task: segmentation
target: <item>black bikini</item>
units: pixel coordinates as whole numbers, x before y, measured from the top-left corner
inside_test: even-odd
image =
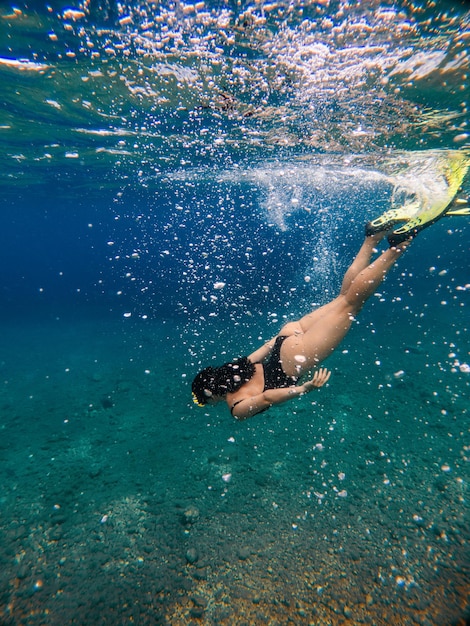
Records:
[[[283,370],[280,355],[281,345],[288,336],[278,336],[267,361],[263,364],[264,380],[265,382],[263,392],[269,389],[284,388],[296,385],[298,378],[287,376]],[[233,404],[230,410],[233,416],[233,411],[236,405],[244,400],[239,400]],[[263,409],[260,413],[266,410],[268,409]]]
[[[286,375],[282,367],[282,362],[280,356],[281,345],[288,336],[278,336],[268,359],[263,366],[265,383],[263,391],[270,389],[290,387],[296,385],[298,378],[291,377]]]

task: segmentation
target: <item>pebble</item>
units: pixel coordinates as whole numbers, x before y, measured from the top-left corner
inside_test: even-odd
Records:
[[[13,534],[14,540],[20,540],[25,538],[28,536],[28,532],[26,527],[24,525],[20,525],[19,527],[14,530]]]
[[[49,540],[52,541],[58,541],[62,539],[63,535],[62,527],[59,525],[52,528],[49,534]]]
[[[199,595],[194,595],[190,597],[192,601],[196,607],[205,608],[207,607],[207,601],[203,596]]]
[[[183,516],[183,522],[184,524],[193,525],[199,518],[200,514],[199,510],[195,507],[190,507],[184,511]]]
[[[251,555],[251,551],[250,548],[245,546],[246,547],[241,547],[238,552],[238,556],[240,560],[244,560],[248,559]]]
[[[197,550],[194,548],[190,548],[186,551],[185,558],[186,556],[186,560],[189,564],[193,564],[196,563],[199,557]]]
[[[470,136],[468,133],[463,133],[456,135],[453,139],[454,143],[457,143],[462,142],[467,140]]]
[[[61,513],[57,514],[53,513],[51,516],[51,523],[53,524],[60,525],[66,522],[67,518],[67,516],[66,515]]]
[[[207,580],[207,573],[206,569],[202,568],[203,569],[198,569],[194,572],[193,577],[196,580],[202,581]]]
[[[352,612],[351,608],[346,605],[345,605],[343,609],[343,615],[344,613],[345,617],[350,618],[352,617]]]
[[[18,569],[16,574],[16,578],[23,580],[29,575],[31,570],[30,569],[27,565],[21,565]]]

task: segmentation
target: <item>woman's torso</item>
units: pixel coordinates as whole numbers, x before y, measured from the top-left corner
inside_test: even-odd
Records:
[[[286,375],[282,367],[281,358],[281,349],[284,341],[288,335],[278,335],[275,339],[275,343],[272,351],[264,365],[260,363],[255,363],[255,373],[251,379],[240,387],[236,392],[227,394],[226,401],[231,409],[236,404],[246,398],[253,397],[259,395],[268,389],[287,387],[296,384],[297,380]]]

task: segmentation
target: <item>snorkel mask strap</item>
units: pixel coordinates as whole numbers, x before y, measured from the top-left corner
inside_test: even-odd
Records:
[[[194,392],[192,392],[192,397],[194,404],[195,404],[200,407],[204,407],[206,405],[203,403],[201,403]]]

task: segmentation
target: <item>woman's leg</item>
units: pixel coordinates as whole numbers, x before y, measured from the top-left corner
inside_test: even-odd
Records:
[[[346,293],[355,277],[370,264],[370,260],[373,253],[376,252],[376,247],[385,236],[385,233],[378,233],[374,235],[366,237],[360,249],[355,258],[346,272],[343,279],[340,294]]]
[[[370,259],[377,246],[384,237],[385,233],[380,233],[366,237],[359,251],[343,277],[340,295],[344,295],[348,290],[352,282],[357,275],[370,264]],[[322,317],[329,314],[330,309],[334,307],[335,299],[306,315],[298,321],[289,322],[283,326],[279,333],[281,335],[291,335],[304,333]]]
[[[372,236],[367,236],[364,241],[359,251],[343,277],[340,295],[345,295],[357,275],[369,265],[372,254],[376,251],[376,247],[384,237],[385,233],[379,233]],[[307,314],[298,321],[287,323],[281,330],[279,334],[284,335],[300,334],[306,332],[324,316],[330,314],[330,309],[335,308],[335,300],[330,302]]]
[[[376,259],[359,272],[345,289],[340,291],[340,296],[344,296],[350,305],[353,315],[357,314],[370,296],[374,293],[385,277],[388,272],[398,259],[403,253],[411,242],[410,239],[402,242],[395,247],[392,247],[386,250]]]
[[[340,295],[328,304],[305,316],[297,323],[300,331],[287,338],[281,348],[283,369],[289,375],[299,375],[317,365],[331,354],[345,336],[350,328],[355,315],[359,312],[366,301],[376,290],[383,280],[386,274],[409,245],[409,241],[404,242],[395,248],[390,248],[385,251],[373,262],[363,268],[365,258],[369,253],[369,259],[373,248],[367,238],[354,262],[348,272],[349,276],[344,280]],[[360,269],[356,274],[355,269]]]

